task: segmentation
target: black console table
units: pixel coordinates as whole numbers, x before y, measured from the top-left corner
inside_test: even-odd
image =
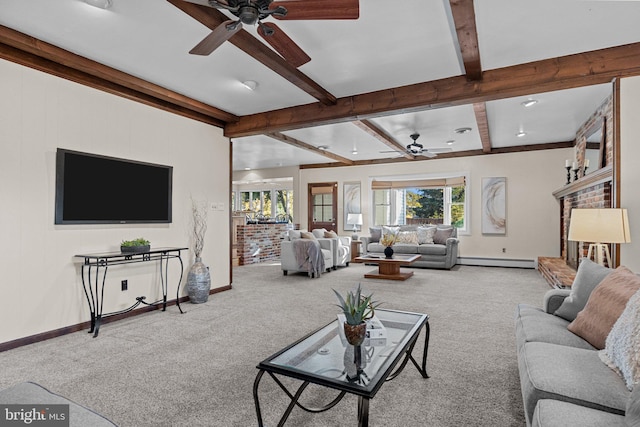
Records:
[[[141,304],[150,305],[157,305],[162,304],[162,311],[166,310],[167,300],[168,260],[177,259],[180,264],[180,275],[176,295],[176,303],[181,313],[184,313],[180,306],[179,299],[179,294],[184,268],[180,252],[189,248],[162,247],[141,252],[112,252],[74,255],[74,258],[83,258],[83,263],[81,268],[82,282],[85,294],[91,315],[91,326],[89,331],[94,337],[98,336],[100,326],[102,318],[123,314],[133,310]],[[111,313],[103,314],[103,304],[106,276],[108,267],[118,265],[145,262],[150,261],[160,261],[160,276],[163,295],[163,299],[149,304],[144,296],[137,297],[135,303],[126,309]]]

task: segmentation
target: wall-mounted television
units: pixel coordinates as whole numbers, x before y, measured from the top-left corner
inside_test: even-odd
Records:
[[[172,223],[172,179],[173,167],[80,152],[58,148],[56,155],[56,179],[55,224],[114,224],[137,223]]]

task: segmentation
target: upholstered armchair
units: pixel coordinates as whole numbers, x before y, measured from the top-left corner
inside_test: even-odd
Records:
[[[334,258],[334,262],[335,266],[346,266],[348,267],[351,260],[351,242],[352,238],[349,236],[340,236],[336,239],[337,241],[335,247]]]
[[[351,237],[343,236],[338,236],[333,232],[334,237],[328,237],[331,233],[324,229],[316,229],[312,230],[313,235],[318,239],[327,238],[333,240],[333,254],[334,270],[338,267],[348,266],[351,259]]]
[[[308,273],[311,278],[320,276],[315,274],[314,266],[308,262],[304,262],[300,255],[296,256],[296,248],[294,242],[297,239],[301,239],[301,233],[305,231],[295,230],[290,230],[285,236],[281,244],[281,268],[285,277],[289,271],[296,272],[303,272]],[[324,270],[328,272],[334,267],[334,240],[325,238],[317,239],[324,262]]]

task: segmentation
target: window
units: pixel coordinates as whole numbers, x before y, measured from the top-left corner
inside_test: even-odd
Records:
[[[431,223],[436,224],[450,224],[461,230],[467,230],[466,211],[466,181],[465,177],[445,178],[395,181],[372,181],[373,196],[374,224],[379,225],[391,224],[396,225]]]
[[[249,211],[254,212],[254,215],[272,218],[279,216],[284,216],[289,220],[293,220],[293,190],[274,190],[252,191],[243,191],[239,192],[239,204],[238,209],[244,211]],[[235,207],[235,192],[232,195],[232,202]],[[272,200],[276,201],[275,205]]]
[[[289,221],[293,220],[293,190],[276,190],[276,201],[277,199],[275,216],[285,216]]]

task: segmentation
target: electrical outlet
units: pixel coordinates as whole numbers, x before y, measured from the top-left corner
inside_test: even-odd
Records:
[[[506,253],[506,248],[502,248],[502,253]]]
[[[128,281],[126,280],[122,280],[121,283],[121,290],[123,291],[127,291],[128,289]]]

